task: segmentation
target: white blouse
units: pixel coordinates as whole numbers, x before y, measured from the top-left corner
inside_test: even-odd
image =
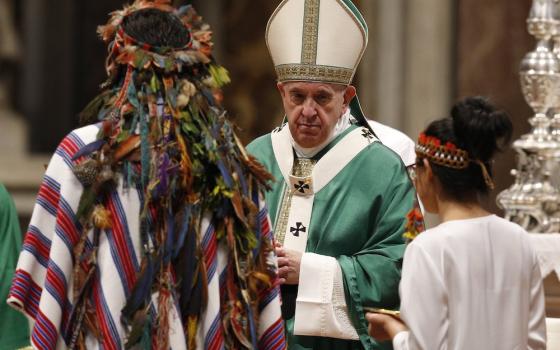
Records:
[[[447,349],[509,350],[514,349],[545,349],[545,306],[541,275],[536,255],[531,246],[528,235],[521,227],[494,215],[464,220],[448,221],[422,234],[408,246],[405,255],[400,287],[401,303],[401,316],[411,331],[399,333],[393,340],[394,349],[422,349],[426,350]]]

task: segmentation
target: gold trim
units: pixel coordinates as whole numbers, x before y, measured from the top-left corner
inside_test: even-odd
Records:
[[[301,61],[304,64],[316,64],[317,56],[318,34],[319,26],[320,0],[305,0],[304,11],[302,40]]]
[[[277,221],[276,226],[274,231],[275,235],[276,241],[282,245],[284,244],[285,238],[285,233],[289,217],[289,213],[291,208],[291,203],[293,194],[288,187],[284,191],[283,198],[282,202],[280,206],[280,211],[276,220]]]
[[[280,81],[304,81],[327,82],[347,85],[351,83],[354,74],[354,70],[347,68],[336,67],[330,66],[302,64],[286,64],[284,65],[280,65],[275,67],[279,82]]]
[[[291,208],[292,197],[294,192],[290,188],[286,188],[284,192],[283,199],[280,207],[280,211],[276,220],[277,224],[276,223],[275,235],[276,239],[280,244],[284,244],[285,236]],[[301,158],[295,158],[293,168],[292,175],[299,177],[307,177],[311,176],[314,167],[317,162],[316,160]]]

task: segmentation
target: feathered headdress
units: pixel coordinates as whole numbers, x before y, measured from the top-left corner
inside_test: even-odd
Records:
[[[103,86],[103,92],[88,105],[81,116],[83,121],[101,123],[97,140],[81,149],[75,157],[74,172],[85,188],[78,209],[78,217],[84,227],[81,243],[75,248],[74,294],[76,298],[71,322],[73,347],[83,343],[86,331],[96,335],[95,311],[90,307],[87,294],[97,265],[96,246],[104,230],[111,227],[112,219],[105,205],[107,196],[118,186],[138,188],[141,194],[140,231],[142,246],[142,263],[134,286],[122,311],[122,322],[129,331],[127,347],[142,343],[167,349],[168,313],[173,298],[178,301],[189,349],[194,348],[199,317],[206,304],[206,267],[202,256],[200,227],[203,215],[210,213],[220,241],[228,247],[230,260],[226,280],[227,290],[221,301],[227,346],[234,347],[256,347],[256,321],[259,311],[255,301],[264,288],[269,288],[275,277],[275,267],[266,257],[272,247],[260,234],[256,216],[259,195],[271,177],[242,147],[220,104],[221,96],[220,87],[229,82],[227,71],[215,63],[211,53],[211,31],[190,5],[176,10],[168,1],[141,1],[112,13],[108,24],[100,27],[99,33],[110,49],[106,64],[109,79]],[[130,14],[145,9],[155,9],[176,15],[189,31],[188,45],[179,48],[150,46],[125,33],[122,23]],[[93,231],[94,249],[86,254],[87,236]],[[150,309],[151,297],[158,293],[157,313]]]

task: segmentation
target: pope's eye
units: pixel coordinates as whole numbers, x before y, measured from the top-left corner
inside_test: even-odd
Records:
[[[299,103],[303,102],[303,101],[305,97],[303,94],[297,93],[293,93],[292,95],[291,93],[291,98],[294,103]]]

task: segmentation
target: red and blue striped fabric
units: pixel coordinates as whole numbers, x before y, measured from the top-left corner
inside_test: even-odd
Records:
[[[72,170],[73,163],[72,158],[77,151],[97,138],[98,126],[92,125],[74,131],[61,142],[50,162],[39,192],[29,228],[26,235],[9,296],[8,302],[35,320],[31,336],[32,346],[37,349],[65,349],[70,338],[68,320],[74,298],[72,294],[73,250],[79,240],[82,229],[75,215],[83,189]],[[87,349],[124,349],[126,333],[120,321],[120,313],[134,284],[139,267],[140,256],[139,217],[141,195],[136,188],[124,188],[121,184],[110,196],[107,206],[112,215],[113,225],[100,236],[98,255],[98,268],[92,288],[92,298],[99,322],[99,330],[103,339],[102,343],[92,336],[86,338]],[[211,224],[211,215],[206,215],[202,223],[202,244],[206,259],[208,286],[208,304],[201,318],[198,336],[197,349],[225,349],[224,333],[222,327],[220,296],[224,289],[222,280],[228,259],[228,251],[217,239],[215,230]],[[259,302],[260,318],[258,323],[259,349],[286,349],[286,344],[281,316],[279,291],[276,285],[262,295]],[[187,349],[183,326],[176,307],[171,309],[169,317],[170,331],[170,348],[175,349]],[[266,209],[262,200],[260,216],[262,234],[272,241],[272,234]],[[91,242],[87,241],[86,250],[91,247]],[[152,300],[157,303],[157,295]]]

